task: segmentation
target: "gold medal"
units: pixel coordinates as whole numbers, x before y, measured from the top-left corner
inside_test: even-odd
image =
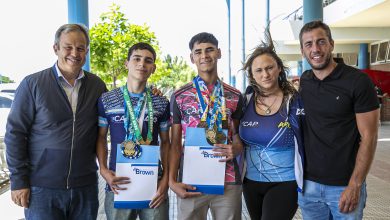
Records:
[[[127,157],[131,156],[135,154],[135,149],[134,151],[135,145],[135,143],[131,141],[124,141],[121,145],[123,146],[122,149],[124,156]]]
[[[121,147],[123,156],[130,159],[135,159],[140,157],[141,155],[142,150],[140,146],[132,141],[125,141],[121,143]]]
[[[216,144],[225,144],[226,140],[226,135],[221,131],[219,132],[217,132],[216,136],[215,140],[216,138]]]
[[[216,143],[216,131],[213,129],[207,129],[206,132],[206,138],[208,142],[208,143],[212,145]]]

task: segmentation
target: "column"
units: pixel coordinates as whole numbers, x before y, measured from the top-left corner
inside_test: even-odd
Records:
[[[83,24],[87,27],[89,28],[89,21],[88,4],[88,0],[68,0],[68,23],[72,23]],[[90,57],[88,52],[86,62],[83,67],[84,70],[89,71],[90,71]]]
[[[316,20],[323,20],[323,13],[322,0],[303,0],[303,24]],[[311,69],[310,65],[309,64],[306,60],[307,59],[303,59],[303,71],[310,69]]]
[[[358,68],[361,69],[368,69],[368,44],[366,43],[361,43],[360,45],[358,57]]]

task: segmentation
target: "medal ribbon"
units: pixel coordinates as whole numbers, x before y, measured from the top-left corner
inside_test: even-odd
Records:
[[[222,121],[225,120],[226,120],[226,109],[225,98],[222,94],[224,94],[223,86],[221,83],[216,94],[220,94],[216,99],[214,102],[214,106],[212,110],[210,111],[211,119],[212,124],[210,123],[209,129],[212,129],[214,125],[214,121],[216,123],[218,131],[221,132],[222,130]],[[216,90],[215,88],[214,91]]]
[[[130,99],[129,93],[127,87],[127,83],[123,88],[123,92],[125,103],[125,110],[127,110],[128,114],[125,114],[125,121],[124,125],[126,132],[126,140],[128,140],[132,139],[137,142],[143,141],[142,134],[141,135],[139,124],[137,123],[137,119],[141,110],[140,104],[141,104],[142,107],[145,100],[142,100],[142,103],[137,103],[137,112],[134,111],[133,106]],[[152,141],[153,137],[152,138],[153,124],[153,108],[151,95],[150,90],[151,89],[145,88],[144,97],[146,92],[146,98],[146,99],[148,110],[148,127],[147,138],[146,142],[149,143]],[[134,131],[134,136],[130,137],[129,128],[130,125],[129,120]]]
[[[218,128],[218,131],[222,131],[222,120],[226,120],[226,102],[225,100],[223,86],[220,80],[218,78],[215,85],[211,96],[209,98],[209,92],[206,85],[202,79],[198,76],[193,79],[193,85],[196,89],[196,95],[199,105],[201,121],[206,121],[209,129],[213,129],[215,122]]]
[[[196,92],[198,103],[200,104],[199,109],[200,109],[200,113],[201,121],[206,121],[208,112],[208,98],[207,94],[205,94],[204,98],[203,97],[202,92],[199,85],[197,77],[195,77],[193,81],[193,85],[196,89],[197,93]],[[203,89],[204,94],[206,90],[208,91],[206,86],[206,89]],[[204,88],[205,86],[203,81],[200,82],[204,84],[203,85],[202,87]],[[207,103],[207,104],[204,102],[206,101]],[[205,100],[204,99],[205,97],[206,100]],[[200,80],[200,77],[199,78]]]

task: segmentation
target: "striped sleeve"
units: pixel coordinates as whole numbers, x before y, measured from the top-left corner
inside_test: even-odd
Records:
[[[98,126],[101,127],[108,127],[108,122],[104,107],[101,96],[98,100]]]

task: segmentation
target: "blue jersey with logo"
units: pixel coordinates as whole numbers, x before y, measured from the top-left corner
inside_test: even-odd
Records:
[[[288,120],[286,108],[283,108],[275,114],[267,116],[256,114],[253,96],[249,102],[243,117],[240,122],[239,133],[241,138],[245,144],[246,159],[247,167],[246,178],[254,181],[267,182],[278,182],[295,180],[294,167],[294,154],[295,148],[294,133]]]
[[[111,91],[105,93],[99,98],[98,102],[99,124],[100,127],[109,127],[111,144],[111,149],[109,165],[109,169],[115,171],[117,150],[116,146],[124,141],[126,136],[124,125],[125,115],[123,91],[120,87]],[[170,118],[169,101],[164,97],[156,96],[152,95],[153,113],[154,113],[153,130],[152,134],[153,138],[151,145],[159,145],[158,136],[160,131],[168,131],[170,124]],[[148,110],[146,104],[145,109],[142,131],[142,137],[146,140],[148,129]],[[135,94],[130,94],[130,98],[133,106],[137,106],[139,99],[143,96]]]

